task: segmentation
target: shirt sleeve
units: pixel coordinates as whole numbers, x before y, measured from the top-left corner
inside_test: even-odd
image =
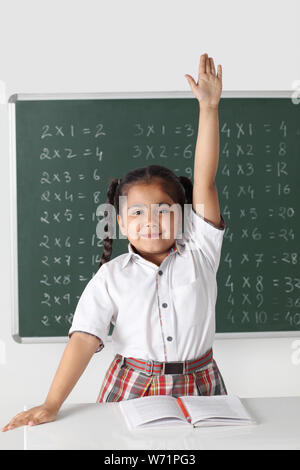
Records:
[[[192,206],[191,206],[189,215],[187,219],[187,226],[183,234],[183,240],[187,243],[188,249],[195,250],[200,249],[208,261],[214,272],[217,272],[220,260],[222,244],[226,226],[226,222],[220,212],[220,226],[218,227],[208,221],[202,216],[200,214],[196,213]]]
[[[99,339],[99,344],[98,349],[94,352],[99,352],[102,350],[107,339],[111,320],[116,310],[115,305],[107,289],[107,281],[104,274],[103,265],[88,283],[82,293],[75,310],[71,327],[68,333],[69,339],[74,331],[78,331],[94,335]]]

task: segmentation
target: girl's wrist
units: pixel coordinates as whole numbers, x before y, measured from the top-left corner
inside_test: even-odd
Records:
[[[204,103],[201,101],[199,101],[199,105],[200,109],[209,110],[218,110],[218,104],[212,104]]]
[[[59,409],[60,409],[61,405],[57,403],[50,402],[46,400],[43,405],[47,408],[50,409],[55,412],[58,413]]]

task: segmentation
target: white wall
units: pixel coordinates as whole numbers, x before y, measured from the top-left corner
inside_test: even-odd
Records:
[[[1,2],[0,55],[0,77],[5,100],[13,93],[153,91],[160,90],[189,90],[184,74],[196,75],[200,54],[207,52],[214,57],[216,64],[223,64],[223,90],[291,90],[295,80],[300,80],[300,35],[299,31],[300,5],[298,0],[281,2],[254,0],[247,2],[227,0],[210,2],[197,0],[108,1],[92,0],[79,1],[53,0],[48,2],[37,0],[8,0]],[[7,105],[1,104],[0,109],[0,198],[2,222],[0,236],[0,284],[2,288],[0,302],[0,402],[13,404],[13,413],[21,411],[24,403],[40,403],[44,400],[64,349],[65,344],[18,344],[11,338],[11,300],[10,283],[11,265],[10,254],[11,236],[9,224],[9,167]],[[300,364],[293,363],[292,358],[294,338],[259,339],[216,340],[214,348],[215,357],[222,372],[229,392],[245,397],[300,395]],[[101,353],[94,356],[84,374],[67,400],[69,402],[94,402],[106,370],[113,356],[110,342]]]

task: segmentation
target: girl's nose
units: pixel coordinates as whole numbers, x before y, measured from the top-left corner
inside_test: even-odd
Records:
[[[154,224],[158,223],[159,219],[159,215],[157,209],[151,209],[153,210],[148,210],[147,219],[147,223],[150,224],[153,222]]]
[[[152,219],[148,222],[149,226],[151,226],[155,229],[159,228],[160,224],[158,215],[157,217],[152,217]]]

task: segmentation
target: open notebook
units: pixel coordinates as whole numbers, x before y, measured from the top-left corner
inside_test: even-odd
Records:
[[[123,414],[129,429],[155,427],[159,427],[167,425],[191,425],[195,427],[206,426],[243,425],[254,424],[255,420],[250,416],[238,397],[231,395],[197,396],[182,396],[178,398],[168,395],[159,395],[157,396],[150,396],[127,400],[120,401],[119,405]]]

